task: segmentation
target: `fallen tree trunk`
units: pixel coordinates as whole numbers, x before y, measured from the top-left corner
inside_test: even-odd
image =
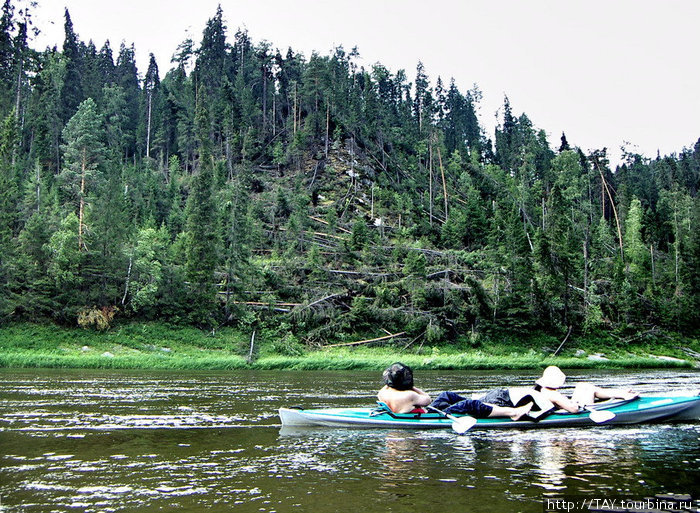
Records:
[[[374,342],[385,341],[394,338],[399,337],[405,334],[405,332],[399,332],[401,333],[392,334],[382,337],[352,342],[346,343],[333,344],[322,346],[325,348],[332,347],[349,346],[353,346],[367,344]]]

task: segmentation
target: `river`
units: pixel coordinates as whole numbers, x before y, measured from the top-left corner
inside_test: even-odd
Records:
[[[289,431],[281,428],[276,410],[281,406],[327,407],[372,405],[379,382],[378,372],[220,372],[9,370],[0,370],[0,512],[206,511],[211,512],[450,512],[542,512],[545,497],[636,498],[665,493],[700,495],[700,423],[510,431],[474,431],[460,437],[450,430],[426,431],[318,429]],[[700,370],[572,372],[569,381],[585,380],[633,387],[643,393],[675,393],[700,390]],[[470,392],[503,386],[523,386],[535,380],[536,372],[449,372],[416,372],[417,384],[433,394],[445,389]]]

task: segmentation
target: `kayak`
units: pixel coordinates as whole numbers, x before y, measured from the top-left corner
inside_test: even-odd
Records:
[[[574,414],[559,410],[537,421],[525,419],[514,421],[508,418],[494,418],[478,419],[471,429],[537,428],[552,427],[580,427],[601,425],[600,420],[593,420],[591,410],[599,410],[613,413],[602,425],[620,425],[659,422],[700,421],[700,394],[691,396],[644,396],[629,400],[610,400],[589,407],[589,411],[584,411]],[[451,419],[438,412],[396,414],[381,406],[376,408],[335,408],[317,409],[279,408],[279,414],[283,427],[309,427],[316,426],[354,428],[391,428],[430,429],[451,428],[455,418],[460,418],[464,416],[456,415]]]

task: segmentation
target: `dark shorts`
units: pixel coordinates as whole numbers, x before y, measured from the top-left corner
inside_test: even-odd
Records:
[[[504,407],[515,407],[510,397],[509,391],[506,389],[493,389],[488,392],[483,396],[478,399],[482,401],[491,404]]]
[[[485,418],[489,416],[493,409],[491,406],[479,400],[467,399],[453,392],[447,391],[439,394],[436,399],[432,402],[431,406],[450,414],[466,414],[478,418]]]

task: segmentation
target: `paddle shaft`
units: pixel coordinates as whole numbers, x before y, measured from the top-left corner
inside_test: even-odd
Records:
[[[476,418],[469,416],[457,417],[432,406],[428,406],[427,408],[434,411],[439,413],[447,418],[452,421],[452,428],[456,433],[462,434],[469,430],[476,422]]]

